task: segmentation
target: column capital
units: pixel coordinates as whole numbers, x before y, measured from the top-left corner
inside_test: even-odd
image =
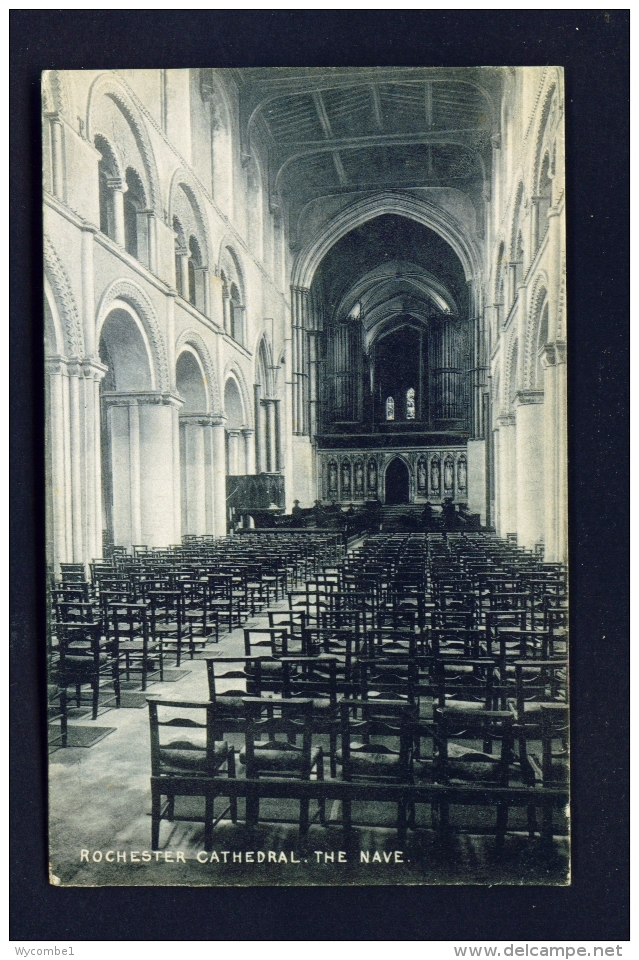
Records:
[[[254,433],[255,432],[253,428],[249,427],[242,427],[241,429],[241,433],[243,434],[246,439],[250,438]]]
[[[542,349],[542,365],[546,368],[565,363],[566,359],[566,345],[565,341],[556,341],[553,343],[546,343]]]
[[[516,404],[519,406],[543,403],[544,397],[544,391],[537,389],[527,389],[523,390],[517,391],[515,397]]]
[[[107,185],[109,189],[123,193],[124,193],[128,190],[126,183],[119,177],[107,177]]]
[[[496,417],[496,423],[501,427],[506,427],[515,426],[516,422],[515,416],[511,414],[504,414]]]
[[[132,405],[164,405],[173,407],[179,410],[185,402],[177,394],[146,391],[135,391],[127,392],[105,391],[103,395],[104,400],[107,405],[117,406]]]
[[[227,427],[227,434],[231,437],[239,437],[242,432],[243,431],[239,428],[232,428],[228,429]]]
[[[88,220],[84,220],[81,225],[81,229],[83,233],[90,233],[95,235],[99,232],[99,228]]]
[[[189,413],[179,412],[179,418],[180,424],[184,424],[204,426],[211,426],[213,418],[209,414],[203,413]]]
[[[224,427],[228,419],[225,414],[216,414],[211,416],[210,418],[212,426]]]

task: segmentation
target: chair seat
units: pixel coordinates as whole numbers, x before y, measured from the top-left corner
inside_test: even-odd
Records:
[[[350,768],[355,775],[378,774],[387,776],[400,771],[400,758],[398,754],[382,744],[362,744],[356,743],[350,745]],[[338,762],[342,764],[342,751],[338,750],[337,755]]]
[[[216,698],[216,702],[222,716],[243,718],[245,714],[244,699],[248,694],[245,692],[233,692],[228,694],[224,693],[218,694]]]
[[[142,653],[144,650],[144,641],[140,640],[128,640],[126,641],[121,641],[119,645],[120,652],[135,652]],[[159,643],[149,640],[149,641],[146,647],[147,651],[150,652],[159,649]]]
[[[160,748],[159,755],[163,774],[173,774],[177,775],[191,772],[205,775],[209,773],[210,769],[205,751],[202,747],[187,740],[175,741]],[[224,741],[214,743],[214,767],[219,767],[226,759],[228,755],[228,744]]]
[[[75,666],[90,666],[94,665],[95,661],[92,654],[87,655],[79,654],[67,655],[65,659],[67,664],[71,664]],[[107,663],[111,658],[109,654],[105,652],[101,652],[99,655],[99,663]]]
[[[445,705],[447,710],[462,711],[476,711],[484,707],[484,703],[479,701],[467,701],[451,699],[446,698],[446,702]]]
[[[280,742],[267,742],[263,744],[255,744],[255,762],[258,770],[272,772],[301,772],[302,754],[301,750],[293,745]],[[314,748],[311,752],[311,768],[317,763],[322,754],[321,748]],[[240,753],[240,763],[245,764],[245,752],[244,747]]]

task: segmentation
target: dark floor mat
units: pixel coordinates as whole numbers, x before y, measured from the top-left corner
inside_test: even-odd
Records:
[[[81,747],[90,748],[102,740],[117,729],[113,727],[88,727],[76,725],[69,725],[67,733],[67,747]],[[48,737],[50,747],[57,748],[61,748],[62,744],[61,729],[60,725],[53,724],[48,727]]]
[[[174,682],[180,680],[192,672],[190,670],[172,669],[165,669],[163,681],[160,678],[159,671],[148,678],[154,683],[163,682]]]
[[[69,719],[77,720],[88,717],[90,713],[90,709],[87,707],[79,707],[67,705],[67,715]],[[52,721],[60,718],[60,708],[56,705],[48,705],[47,714],[48,721]]]
[[[121,691],[120,707],[124,709],[138,709],[146,706],[148,694],[146,692],[136,691]]]

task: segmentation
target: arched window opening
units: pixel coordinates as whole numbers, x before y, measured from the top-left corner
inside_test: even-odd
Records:
[[[106,140],[99,136],[95,137],[95,146],[100,154],[101,158],[98,164],[99,192],[100,231],[111,239],[116,241],[116,210],[113,192],[117,187],[121,195],[122,187],[117,166],[112,150]]]
[[[186,298],[188,290],[188,269],[185,270],[185,263],[188,253],[182,227],[178,217],[173,217],[173,229],[175,236],[175,266],[176,288],[179,295]]]
[[[415,398],[415,391],[413,387],[410,387],[406,393],[406,420],[414,420],[416,415]]]
[[[552,181],[550,177],[550,155],[546,154],[543,161],[540,174],[539,189],[538,212],[538,229],[537,233],[539,245],[543,239],[548,229],[548,214],[552,201]]]
[[[197,239],[192,236],[189,241],[188,278],[189,282],[188,289],[188,298],[191,303],[199,309],[202,310],[204,306],[204,302],[202,276],[202,258],[200,248]]]
[[[422,419],[422,395],[427,392],[428,376],[428,331],[421,325],[403,324],[396,329],[390,328],[390,332],[383,331],[373,345],[373,356],[376,419],[402,421]]]
[[[522,284],[524,276],[524,251],[522,234],[519,230],[517,237],[515,248],[514,265],[514,283],[515,285],[514,296],[516,296],[518,287]]]
[[[509,393],[508,400],[511,406],[514,405],[518,387],[517,379],[518,373],[518,343],[515,343],[511,357],[509,373]]]
[[[246,341],[246,305],[244,297],[244,286],[240,265],[235,252],[228,246],[223,252],[220,265],[220,276],[222,280],[223,314],[225,332],[235,339],[238,343],[244,345]]]
[[[241,344],[244,342],[243,306],[241,302],[240,294],[236,284],[232,283],[230,287],[230,330],[231,336]]]
[[[125,248],[129,254],[146,263],[148,257],[147,240],[147,215],[144,191],[140,177],[131,167],[126,170],[126,191],[124,195],[124,220]]]
[[[544,389],[544,369],[542,361],[545,345],[548,340],[549,313],[547,301],[543,307],[539,327],[536,346],[535,367],[535,381],[534,386],[538,389]]]

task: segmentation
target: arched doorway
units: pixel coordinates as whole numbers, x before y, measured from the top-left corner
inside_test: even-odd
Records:
[[[400,457],[395,457],[387,467],[385,477],[385,500],[386,504],[400,504],[409,503],[409,472],[406,464]]]

